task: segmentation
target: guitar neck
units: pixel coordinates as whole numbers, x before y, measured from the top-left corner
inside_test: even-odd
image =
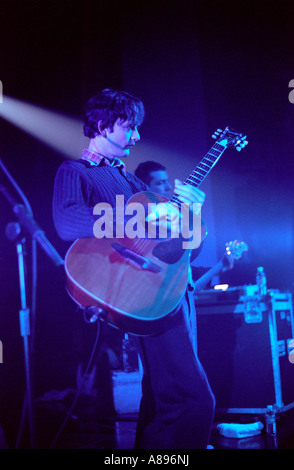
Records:
[[[227,147],[218,142],[216,142],[202,159],[196,168],[192,172],[189,176],[185,181],[184,184],[188,184],[198,188],[210,171],[220,158],[224,151]],[[176,204],[180,206],[181,202],[178,199],[177,195],[175,193],[171,198],[170,202]]]
[[[224,266],[223,265],[222,261],[221,260],[218,262],[211,268],[202,276],[195,282],[195,288],[194,292],[198,292],[206,287],[207,284],[212,280],[214,276],[218,275],[222,270]]]

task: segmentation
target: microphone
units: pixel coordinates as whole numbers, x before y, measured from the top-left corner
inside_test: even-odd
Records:
[[[57,252],[53,246],[47,238],[43,230],[42,230],[34,219],[32,215],[23,204],[18,203],[5,187],[0,184],[0,191],[5,197],[11,205],[14,213],[17,217],[20,223],[35,240],[39,243],[42,248],[51,259],[57,266],[63,265],[64,261]]]

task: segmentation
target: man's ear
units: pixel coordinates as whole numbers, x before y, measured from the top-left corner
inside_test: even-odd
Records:
[[[107,137],[107,133],[105,128],[102,128],[102,121],[100,121],[102,120],[98,121],[97,126],[99,134],[106,138]]]

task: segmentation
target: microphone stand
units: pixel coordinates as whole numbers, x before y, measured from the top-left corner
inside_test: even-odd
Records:
[[[30,326],[30,309],[28,306],[25,276],[26,270],[25,259],[26,255],[25,248],[25,239],[16,242],[17,255],[18,257],[19,279],[21,307],[19,311],[20,333],[23,339],[25,366],[26,388],[26,401],[28,413],[30,444],[30,448],[34,449],[36,447],[35,434],[35,412],[32,381],[32,368],[31,364],[32,360],[32,350],[30,342],[31,327]]]
[[[6,226],[6,237],[15,241],[18,261],[18,269],[21,307],[19,311],[20,333],[23,340],[25,367],[26,389],[26,402],[28,414],[30,444],[30,448],[34,449],[36,444],[35,439],[35,412],[32,381],[32,363],[31,359],[32,351],[30,339],[31,332],[30,317],[30,309],[27,302],[26,269],[26,249],[25,244],[26,240],[22,233],[22,229],[31,235],[33,242],[35,239],[57,267],[63,265],[64,261],[57,252],[47,238],[33,217],[32,211],[25,197],[23,197],[25,205],[19,204],[6,188],[0,184],[0,190],[12,207],[13,212],[16,216],[19,222],[11,223]],[[14,185],[22,197],[21,192],[1,160],[0,161],[0,166]]]

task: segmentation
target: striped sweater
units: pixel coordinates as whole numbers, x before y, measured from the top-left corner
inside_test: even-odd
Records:
[[[116,195],[123,195],[125,199],[125,205],[132,195],[140,191],[147,190],[147,186],[132,173],[125,172],[120,168],[107,165],[102,162],[98,165],[91,165],[88,161],[80,159],[76,161],[69,160],[62,163],[57,172],[54,185],[53,206],[53,219],[57,232],[62,239],[68,241],[72,241],[78,238],[89,237],[93,237],[93,226],[97,216],[93,216],[93,209],[96,204],[101,202],[108,203],[114,208],[116,203]],[[114,221],[115,219],[115,209],[114,211]]]

